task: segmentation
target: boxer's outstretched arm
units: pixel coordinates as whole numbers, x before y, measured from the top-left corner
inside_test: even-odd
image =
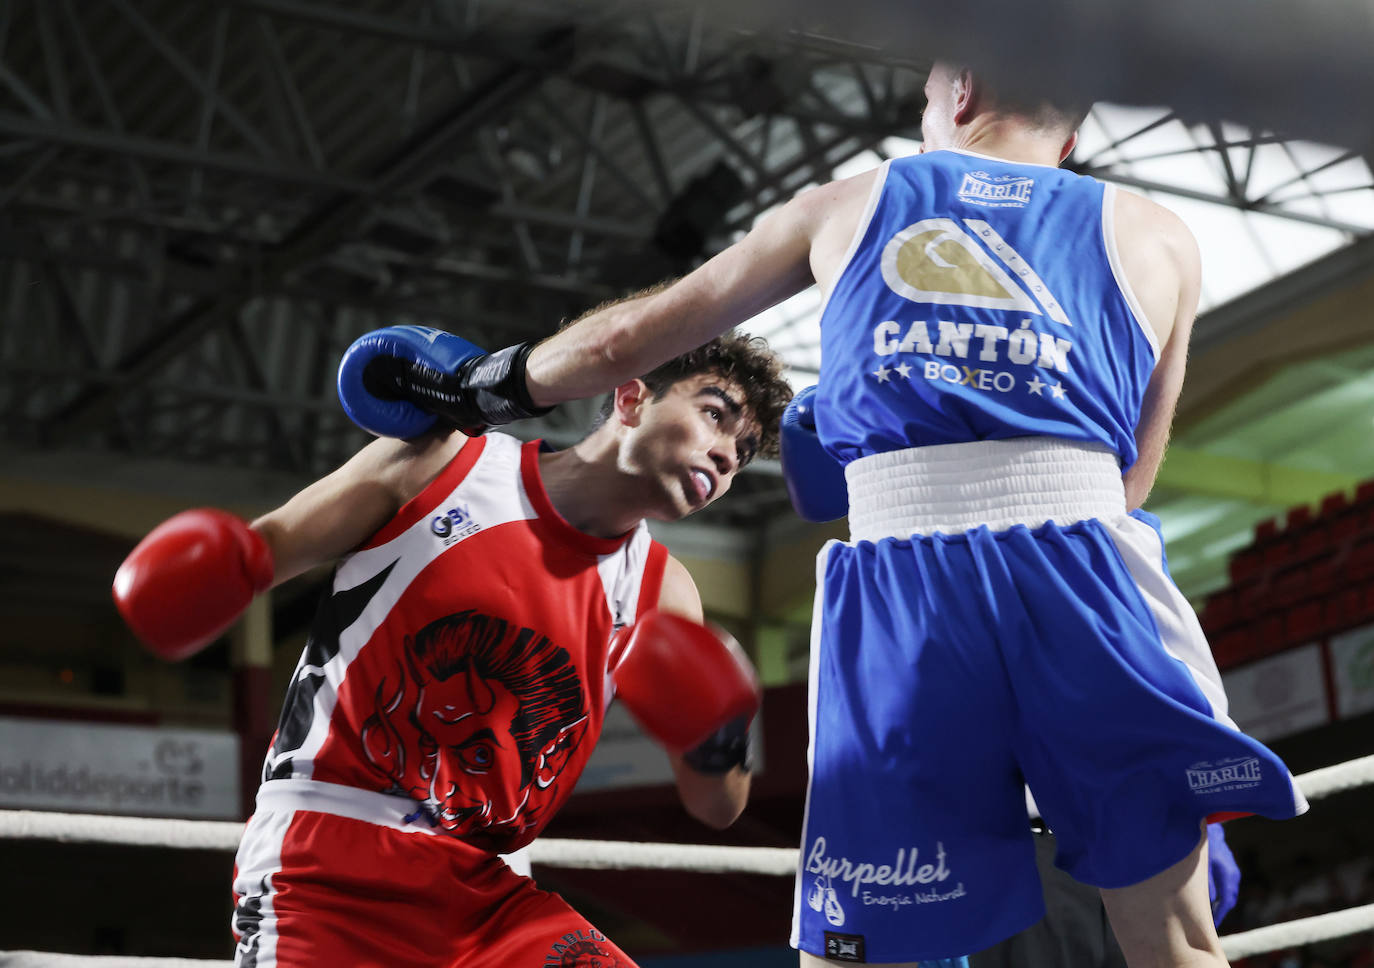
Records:
[[[687,764],[682,755],[669,754],[680,799],[689,814],[709,826],[719,829],[729,826],[739,817],[746,805],[750,788],[750,774],[739,766],[719,775],[702,773]],[[690,575],[682,564],[670,556],[667,561],[658,604],[660,611],[678,614],[697,622],[703,622],[703,611],[698,591]]]
[[[443,467],[453,453],[445,435],[428,435],[409,441],[384,438],[373,440],[339,468],[303,489],[283,505],[252,522],[252,527],[266,540],[276,562],[274,584],[281,583],[316,566],[328,563],[359,546],[382,526]]]
[[[758,223],[747,236],[672,285],[598,309],[536,347],[527,362],[526,374],[529,393],[536,405],[547,406],[608,391],[709,340],[807,287],[818,277],[813,272],[813,239],[843,210],[850,196],[865,195],[871,179],[860,176],[800,194]]]

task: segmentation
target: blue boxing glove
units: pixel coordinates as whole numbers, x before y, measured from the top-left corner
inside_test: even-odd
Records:
[[[846,516],[848,512],[848,494],[843,465],[824,449],[817,435],[814,405],[816,386],[811,386],[794,396],[785,410],[781,420],[780,447],[784,480],[794,508],[802,518],[815,522],[826,522]]]
[[[400,369],[406,364],[421,365],[440,372],[452,372],[464,361],[483,355],[483,350],[455,335],[429,327],[405,325],[387,327],[368,333],[356,340],[345,353],[340,365],[337,382],[340,401],[347,415],[362,428],[378,436],[402,438],[415,437],[431,429],[438,419],[438,415],[411,402],[387,375],[387,368]]]
[[[525,362],[534,344],[524,342],[489,355],[464,339],[436,328],[406,325],[383,328],[360,337],[346,350],[338,375],[338,391],[343,408],[358,425],[379,436],[410,438],[425,432],[441,420],[475,437],[489,426],[548,412],[551,408],[534,407],[525,380]]]
[[[1225,840],[1221,823],[1215,823],[1207,825],[1208,850],[1208,882],[1214,925],[1218,927],[1224,918],[1234,907],[1237,901],[1241,874],[1233,855]]]

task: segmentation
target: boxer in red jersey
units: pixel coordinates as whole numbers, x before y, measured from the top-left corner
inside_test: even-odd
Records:
[[[775,449],[778,419],[790,393],[762,342],[728,336],[616,389],[597,427],[575,447],[555,452],[499,434],[431,433],[412,440],[377,439],[339,469],[248,526],[221,511],[188,511],[159,527],[131,555],[115,580],[116,601],[131,626],[154,649],[176,658],[215,638],[255,593],[322,563],[338,560],[286,698],[260,790],[236,860],[234,933],[239,966],[633,966],[633,961],[562,900],[510,869],[500,856],[533,841],[568,796],[594,746],[613,693],[667,746],[684,807],[709,826],[726,827],[744,809],[749,783],[739,711],[757,704],[757,684],[737,648],[703,626],[700,598],[686,569],[649,537],[644,519],[676,520],[720,498],[753,455]]]

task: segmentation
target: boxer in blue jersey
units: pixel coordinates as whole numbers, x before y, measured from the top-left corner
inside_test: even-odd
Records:
[[[830,543],[820,554],[812,653],[810,779],[792,936],[803,960],[901,965],[973,952],[1031,925],[1043,912],[1022,788],[1028,784],[1058,841],[1057,866],[1099,889],[1129,965],[1225,965],[1208,906],[1204,822],[1247,812],[1285,819],[1307,808],[1282,761],[1236,729],[1199,623],[1164,569],[1162,539],[1149,522],[1134,516],[1156,477],[1181,383],[1201,283],[1194,238],[1176,216],[1148,199],[1061,170],[1083,113],[993,90],[968,71],[938,63],[928,78],[922,153],[801,194],[756,226],[745,238],[673,285],[603,308],[522,356],[523,372],[476,380],[463,398],[475,425],[513,414],[483,402],[496,382],[526,410],[597,393],[744,320],[815,281],[823,289],[821,373],[813,404],[820,445],[845,468],[851,541]]]

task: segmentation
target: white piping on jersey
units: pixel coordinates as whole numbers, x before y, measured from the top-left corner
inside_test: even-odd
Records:
[[[945,151],[966,156],[1009,165],[1048,168],[1055,170],[1059,170],[1061,166],[1013,159],[985,154],[962,148],[944,148],[940,149],[933,149],[929,154],[938,151]]]
[[[1161,354],[1157,335],[1150,324],[1138,299],[1127,278],[1116,241],[1115,228],[1115,207],[1117,186],[1105,182],[1102,209],[1102,223],[1103,241],[1113,275],[1132,315],[1150,345],[1156,362]]]
[[[1068,327],[1073,325],[1066,315],[1058,300],[1025,260],[1016,252],[985,219],[964,219],[965,224],[977,234],[988,240],[988,248],[1012,271],[1013,275],[1023,279],[1052,320]]]
[[[822,302],[816,318],[822,321],[831,298],[848,269],[874,217],[892,163],[890,158],[879,166],[862,214],[837,272],[834,276]]]
[[[646,524],[641,521],[632,537],[616,552],[598,557],[597,567],[602,583],[608,610],[613,622],[612,635],[618,626],[633,624],[637,616],[643,574],[652,543]],[[614,688],[610,676],[608,648],[608,667],[605,671],[603,714],[614,698]]]

